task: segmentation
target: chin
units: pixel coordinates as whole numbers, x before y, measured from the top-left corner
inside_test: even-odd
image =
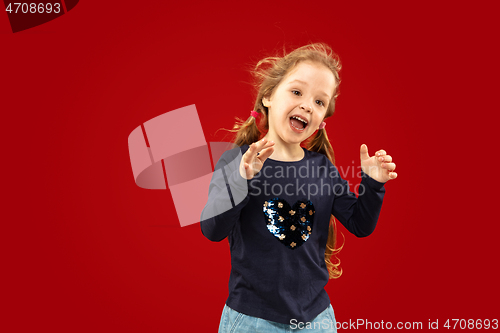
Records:
[[[297,140],[299,139],[293,138],[289,138],[284,140],[283,141],[289,144],[300,144],[308,138]]]

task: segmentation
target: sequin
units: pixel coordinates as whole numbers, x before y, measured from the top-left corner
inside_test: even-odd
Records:
[[[297,249],[307,241],[312,233],[313,229],[315,211],[314,206],[311,201],[300,200],[293,204],[293,207],[285,200],[276,197],[266,201],[263,206],[263,212],[266,218],[267,227],[269,232],[275,236],[277,240],[290,249]]]
[[[277,226],[273,225],[268,225],[269,232],[270,230],[273,233],[279,232],[279,228]]]

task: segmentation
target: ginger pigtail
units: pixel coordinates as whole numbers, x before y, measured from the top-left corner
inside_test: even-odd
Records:
[[[330,160],[334,166],[335,162],[333,149],[328,138],[327,133],[325,129],[319,129],[316,134],[307,144],[307,150],[314,151],[326,155],[329,160]]]
[[[237,120],[231,132],[236,132],[235,138],[233,142],[238,146],[241,146],[247,144],[249,145],[259,140],[261,135],[261,133],[257,125],[256,120],[253,116],[251,116],[245,121],[239,118],[236,118]]]
[[[343,249],[343,243],[339,248],[335,248],[337,241],[336,232],[336,221],[332,214],[330,221],[329,229],[325,252],[325,261],[329,274],[329,279],[338,278],[342,275],[342,269],[340,266],[340,260],[336,255]],[[332,257],[337,260],[333,261],[332,262]]]

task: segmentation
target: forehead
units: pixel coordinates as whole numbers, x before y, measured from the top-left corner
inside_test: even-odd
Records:
[[[283,80],[283,83],[289,83],[293,81],[298,80],[309,84],[316,85],[321,85],[326,89],[331,88],[332,92],[335,87],[336,83],[335,77],[332,71],[324,65],[320,63],[309,61],[300,61],[294,68],[289,71]]]

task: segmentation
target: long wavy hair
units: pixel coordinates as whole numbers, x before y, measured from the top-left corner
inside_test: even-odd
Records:
[[[321,43],[315,43],[300,47],[287,54],[284,52],[284,56],[268,57],[259,61],[252,72],[256,80],[255,85],[257,93],[254,110],[259,113],[259,125],[252,116],[245,120],[238,119],[232,130],[236,134],[233,141],[237,146],[249,145],[261,139],[267,132],[269,128],[268,119],[268,108],[264,106],[262,100],[264,96],[268,97],[290,71],[300,62],[309,61],[321,64],[327,67],[333,74],[337,83],[326,112],[324,120],[333,115],[335,108],[335,101],[339,94],[341,62],[339,58],[328,45]],[[343,272],[337,255],[344,245],[337,247],[336,226],[336,221],[332,214],[330,221],[328,236],[325,252],[325,261],[330,278],[339,278]],[[321,129],[301,144],[308,150],[324,154],[335,166],[333,149],[328,139],[326,129]]]

